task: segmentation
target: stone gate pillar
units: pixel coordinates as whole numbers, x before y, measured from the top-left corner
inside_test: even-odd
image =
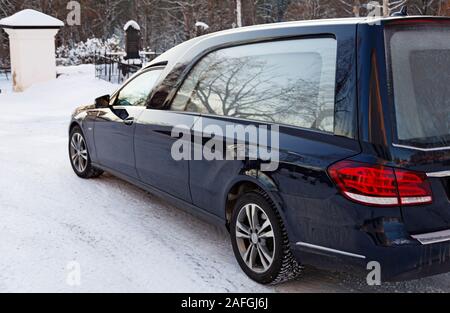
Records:
[[[11,73],[13,81],[13,90],[16,92],[21,92],[36,83],[48,81],[56,78],[55,37],[60,28],[64,26],[63,22],[55,18],[33,10],[23,10],[11,16],[0,20],[0,27],[4,29],[9,36],[10,46],[11,68]]]

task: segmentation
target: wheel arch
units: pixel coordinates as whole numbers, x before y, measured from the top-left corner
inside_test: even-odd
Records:
[[[283,201],[279,193],[279,189],[275,181],[266,174],[258,170],[252,170],[250,171],[246,171],[242,173],[232,181],[230,183],[225,190],[224,197],[224,205],[223,210],[225,217],[226,225],[228,229],[237,200],[244,194],[256,190],[265,193],[270,199],[276,207],[276,208],[286,226],[286,222],[283,207],[284,209]]]
[[[69,138],[74,128],[78,127],[81,131],[88,147],[89,152],[92,162],[97,163],[97,151],[94,140],[93,134],[87,129],[85,129],[84,122],[82,119],[73,119],[70,124],[69,127]]]
[[[79,127],[82,131],[83,130],[81,125],[80,123],[76,121],[72,121],[70,124],[69,129],[69,135],[75,127]]]

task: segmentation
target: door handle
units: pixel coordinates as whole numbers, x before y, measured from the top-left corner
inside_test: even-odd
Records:
[[[173,135],[172,131],[166,130],[168,131],[162,130],[154,130],[154,132],[162,135],[165,136],[175,139],[181,139],[183,138],[183,134],[177,134],[177,136],[173,136]]]
[[[128,118],[124,120],[123,123],[128,126],[132,126],[133,125],[135,120],[133,119],[135,118]]]

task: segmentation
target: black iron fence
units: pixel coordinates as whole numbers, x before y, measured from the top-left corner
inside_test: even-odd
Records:
[[[108,81],[112,83],[119,84],[123,83],[126,80],[141,69],[146,64],[156,58],[159,55],[155,53],[146,53],[141,55],[141,59],[136,59],[124,60],[124,53],[109,53],[103,54],[99,53],[95,53],[94,60],[95,67],[96,71],[96,78]]]
[[[10,67],[5,66],[1,66],[1,63],[0,65],[0,80],[7,78],[6,79],[6,80],[10,80],[11,75],[11,71]],[[1,88],[0,89],[0,95],[3,92]]]
[[[4,78],[5,76],[7,80],[9,80],[11,75],[11,69],[8,65],[4,65],[0,64],[0,79],[3,75]]]

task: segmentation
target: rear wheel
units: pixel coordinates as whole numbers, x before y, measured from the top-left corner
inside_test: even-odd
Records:
[[[91,159],[89,153],[86,141],[83,132],[78,126],[73,128],[70,134],[69,147],[69,154],[72,167],[74,171],[79,177],[87,179],[99,177],[103,172],[100,170],[93,167],[91,163]]]
[[[291,251],[287,233],[277,209],[268,196],[261,192],[252,192],[242,196],[237,203],[233,215],[231,223],[231,234],[234,253],[243,271],[252,279],[261,284],[276,284],[288,281],[294,279],[300,275],[302,269],[295,259]]]

